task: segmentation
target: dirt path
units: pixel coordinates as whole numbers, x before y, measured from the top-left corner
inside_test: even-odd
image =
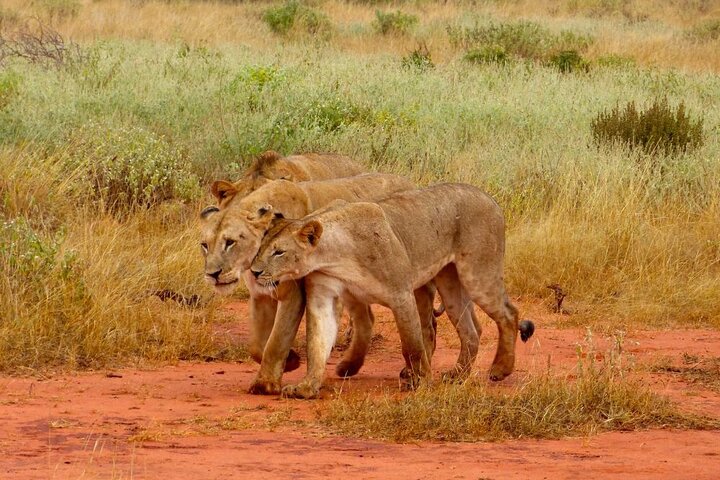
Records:
[[[323,401],[307,402],[252,396],[244,392],[258,368],[254,364],[186,363],[149,370],[124,370],[34,378],[0,377],[0,478],[135,478],[200,479],[252,478],[267,472],[279,478],[324,478],[339,473],[352,478],[549,478],[720,478],[720,432],[654,430],[603,434],[591,437],[544,441],[527,440],[492,443],[457,444],[447,443],[396,444],[335,436],[314,422],[317,412],[334,391],[375,391],[384,387],[394,389],[402,361],[391,317],[379,310],[375,342],[366,366],[357,377],[343,382],[331,372],[340,355],[334,352]],[[629,359],[643,365],[658,363],[662,355],[675,363],[720,356],[720,331],[687,330],[683,331],[637,331],[628,333],[622,342]],[[552,329],[551,319],[540,319],[535,339],[518,349],[518,372],[503,383],[516,382],[524,373],[538,369],[571,369],[577,357],[577,345],[585,342],[586,332],[579,329]],[[689,409],[720,417],[720,393],[674,374],[646,374],[653,388],[683,403]],[[438,351],[433,361],[436,372],[453,365],[457,349],[455,336],[443,318]],[[494,327],[487,321],[478,371],[486,372],[494,349]],[[603,352],[614,339],[595,334],[596,352]],[[237,303],[232,308],[239,318],[247,315],[246,305]],[[300,378],[304,367],[285,376],[286,383]],[[247,335],[244,318],[236,330],[240,340]]]

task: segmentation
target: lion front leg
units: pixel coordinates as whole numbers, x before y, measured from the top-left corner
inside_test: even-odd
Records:
[[[402,351],[406,364],[400,375],[400,387],[404,390],[413,390],[419,386],[421,379],[431,377],[430,363],[425,348],[419,315],[413,294],[409,291],[408,295],[403,295],[395,304],[391,306],[399,333],[402,347]]]
[[[291,348],[299,326],[305,306],[305,295],[300,283],[292,282],[283,282],[278,287],[278,306],[272,329],[266,343],[262,356],[260,369],[256,378],[250,386],[249,392],[253,394],[267,394],[272,395],[281,393],[281,380],[283,371],[285,371],[290,360]],[[297,361],[299,365],[299,356]]]
[[[336,297],[321,290],[309,288],[306,318],[307,338],[308,372],[299,384],[286,386],[283,390],[283,395],[294,398],[310,399],[318,397],[321,389],[325,373],[325,368],[336,339],[338,330],[338,313],[335,307]]]

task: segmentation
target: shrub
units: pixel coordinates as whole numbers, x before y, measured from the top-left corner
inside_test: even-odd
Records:
[[[20,82],[20,76],[11,71],[9,71],[0,73],[0,111],[9,105],[12,100],[18,93]]]
[[[720,19],[712,19],[701,23],[693,27],[693,28],[686,32],[686,37],[697,42],[702,42],[716,40],[720,39]]]
[[[71,162],[82,170],[86,185],[90,190],[92,197],[112,212],[120,212],[153,205],[169,199],[192,200],[199,196],[199,184],[197,178],[183,162],[181,153],[170,145],[164,138],[140,127],[109,128],[91,123],[82,128],[77,134],[80,143],[73,152]]]
[[[591,37],[568,31],[564,31],[556,34],[534,22],[524,21],[519,22],[499,23],[492,22],[485,26],[463,27],[449,26],[447,30],[452,44],[467,50],[487,48],[503,49],[506,53],[529,59],[542,60],[555,53],[566,50],[584,50],[592,41]]]
[[[402,66],[407,69],[415,70],[420,72],[424,72],[435,67],[432,60],[431,55],[428,49],[425,45],[421,45],[414,50],[402,59]]]
[[[284,5],[267,9],[262,16],[263,21],[269,26],[272,31],[278,34],[286,35],[294,29],[298,29],[306,33],[314,35],[324,33],[328,33],[331,29],[330,21],[325,14],[302,4],[296,0],[289,0]]]
[[[471,49],[463,56],[464,60],[473,63],[482,63],[486,64],[493,63],[506,63],[508,60],[508,55],[504,48],[499,46],[483,46],[483,47]]]
[[[75,274],[76,266],[76,254],[72,252],[59,253],[62,240],[62,232],[52,235],[42,235],[34,230],[26,219],[20,217],[3,223],[0,227],[0,258],[2,258],[2,268],[4,276],[8,279],[12,292],[44,296],[46,285],[55,281],[66,280]]]
[[[378,33],[385,35],[390,34],[404,34],[409,32],[418,22],[418,17],[414,15],[405,13],[399,10],[395,12],[384,12],[380,10],[376,10],[376,19],[374,23],[374,26]]]
[[[598,144],[607,143],[622,143],[632,148],[640,148],[648,153],[662,152],[670,154],[682,152],[699,147],[703,142],[703,119],[693,120],[686,113],[684,103],[680,103],[676,110],[669,106],[667,100],[655,100],[649,108],[640,112],[633,101],[622,108],[618,105],[608,111],[601,112],[592,122],[591,126],[593,137]]]
[[[548,63],[564,73],[570,73],[579,71],[588,72],[589,70],[589,62],[582,57],[576,50],[565,50],[567,51],[562,51],[555,54],[550,57]]]
[[[615,54],[610,54],[603,56],[599,57],[595,62],[598,66],[608,68],[626,68],[635,66],[636,64],[635,60],[631,57]]]

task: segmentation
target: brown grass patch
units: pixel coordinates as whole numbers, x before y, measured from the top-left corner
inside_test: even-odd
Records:
[[[705,357],[683,353],[680,366],[670,357],[662,357],[649,367],[650,371],[656,373],[665,373],[680,377],[684,381],[693,384],[697,384],[716,392],[720,392],[720,357]]]
[[[454,441],[490,441],[525,438],[558,438],[566,436],[582,436],[607,431],[658,428],[708,429],[720,427],[720,420],[680,412],[670,400],[654,393],[637,381],[630,378],[617,369],[608,365],[590,365],[581,366],[576,377],[561,377],[548,374],[525,378],[516,387],[504,388],[473,379],[459,385],[435,384],[408,395],[393,395],[386,393],[380,397],[369,395],[340,396],[331,402],[320,422],[343,434],[385,439],[403,442],[429,440]]]

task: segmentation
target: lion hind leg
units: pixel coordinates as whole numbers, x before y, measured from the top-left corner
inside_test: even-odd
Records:
[[[336,372],[339,377],[349,377],[358,373],[364,362],[370,346],[374,321],[373,313],[368,305],[355,301],[350,301],[346,300],[345,303],[350,316],[352,328],[352,334],[349,348],[346,351],[342,361],[336,367]]]
[[[489,316],[495,321],[499,333],[497,349],[490,372],[490,380],[499,381],[511,374],[514,369],[515,357],[515,345],[519,328],[518,317],[518,310],[509,300],[506,293],[501,273],[485,264],[480,269],[475,269],[470,265],[457,265],[460,281],[472,300]]]
[[[455,266],[451,264],[447,266],[434,278],[449,318],[453,324],[460,340],[460,352],[455,367],[443,376],[448,379],[466,376],[471,370],[478,353],[480,336],[481,332],[479,322],[475,316],[472,301],[460,283]]]

